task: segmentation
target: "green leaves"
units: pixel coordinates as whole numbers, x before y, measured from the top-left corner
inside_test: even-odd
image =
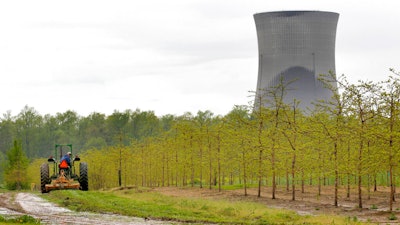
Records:
[[[26,156],[24,151],[23,151],[21,143],[18,141],[14,141],[14,145],[7,153],[7,161],[5,171],[5,179],[7,188],[13,190],[20,190],[27,187],[28,185],[27,169],[29,162]]]

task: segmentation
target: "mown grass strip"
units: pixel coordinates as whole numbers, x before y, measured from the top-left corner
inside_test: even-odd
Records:
[[[286,210],[268,208],[264,205],[258,203],[242,201],[212,200],[168,196],[149,190],[136,190],[132,189],[113,192],[103,192],[91,191],[87,192],[75,191],[55,191],[43,196],[52,201],[76,211],[87,211],[103,213],[112,213],[130,216],[172,221],[178,221],[196,223],[239,224],[362,224],[357,221],[349,221],[347,218],[327,216],[301,216],[294,212]]]

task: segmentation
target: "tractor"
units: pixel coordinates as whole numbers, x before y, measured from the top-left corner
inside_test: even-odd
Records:
[[[41,184],[41,193],[47,193],[52,190],[71,189],[78,189],[84,191],[88,191],[88,170],[87,163],[83,162],[79,162],[79,175],[76,174],[75,169],[76,167],[75,162],[81,161],[78,155],[72,156],[72,144],[63,145],[57,144],[55,146],[55,156],[60,155],[60,160],[55,159],[53,156],[50,156],[47,163],[43,163],[40,168]],[[64,155],[70,154],[69,165],[66,159],[62,160]],[[49,164],[53,164],[52,168],[53,172],[50,176],[50,169]]]

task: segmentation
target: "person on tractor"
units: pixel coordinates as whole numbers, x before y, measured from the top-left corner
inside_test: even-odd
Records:
[[[68,170],[71,166],[71,160],[70,158],[72,154],[70,153],[72,152],[69,152],[63,156],[60,160],[59,168],[61,169],[65,169]]]

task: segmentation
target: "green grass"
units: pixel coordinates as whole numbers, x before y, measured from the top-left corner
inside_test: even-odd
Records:
[[[338,217],[329,215],[325,216],[301,216],[294,212],[286,210],[269,208],[264,205],[257,203],[244,201],[208,200],[195,198],[171,197],[146,189],[133,189],[129,190],[102,192],[90,191],[86,192],[78,191],[54,191],[42,196],[61,205],[77,211],[89,211],[103,213],[113,213],[130,216],[145,217],[161,220],[176,221],[196,223],[237,224],[361,224],[360,222],[354,221],[350,221],[344,217]]]
[[[397,220],[397,216],[393,213],[391,213],[391,215],[387,218],[390,220]]]
[[[26,215],[24,215],[14,218],[6,218],[2,216],[0,216],[0,225],[7,224],[40,224],[40,221],[30,216]]]

